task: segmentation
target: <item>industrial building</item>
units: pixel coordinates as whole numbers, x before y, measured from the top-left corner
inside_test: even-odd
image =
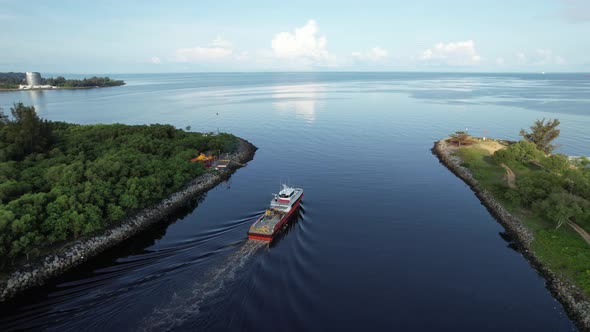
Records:
[[[40,86],[42,83],[41,76],[39,72],[26,72],[26,79],[27,85],[31,87]]]

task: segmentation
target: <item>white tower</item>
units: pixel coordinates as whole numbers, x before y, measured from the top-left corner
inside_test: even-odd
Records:
[[[41,77],[40,73],[36,72],[26,72],[26,79],[27,85],[32,86],[40,86],[42,81],[41,82]]]

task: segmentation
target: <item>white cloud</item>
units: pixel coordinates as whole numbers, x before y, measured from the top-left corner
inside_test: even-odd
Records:
[[[151,57],[150,62],[154,64],[161,64],[161,59],[160,57],[154,56],[155,57]]]
[[[238,61],[245,61],[250,60],[250,56],[249,52],[245,51],[243,51],[236,54],[235,53],[234,59]]]
[[[358,52],[354,52],[351,54],[353,58],[360,60],[375,62],[383,60],[389,57],[389,52],[386,50],[382,48],[377,46],[364,53]]]
[[[505,61],[503,57],[497,57],[496,62],[497,65],[502,66],[505,64]]]
[[[552,51],[548,49],[540,49],[536,50],[535,64],[544,65],[550,62],[552,62]]]
[[[536,51],[529,55],[522,52],[519,52],[515,55],[518,63],[522,65],[535,65],[539,66],[558,65],[562,65],[566,63],[566,60],[562,56],[554,54],[554,52],[550,49],[537,49]]]
[[[382,48],[378,47],[373,47],[369,53],[369,57],[372,59],[377,60],[388,57],[388,51]]]
[[[562,65],[566,63],[566,60],[562,57],[560,56],[556,56],[555,59],[555,63],[559,65]]]
[[[541,65],[554,65],[552,64],[560,65],[565,63],[565,59],[559,55],[555,55],[551,49],[538,49],[535,54],[534,63],[534,64]]]
[[[312,63],[314,62],[328,60],[330,55],[326,48],[327,40],[325,37],[318,34],[319,28],[314,20],[309,20],[304,26],[297,28],[292,32],[281,32],[276,34],[271,41],[271,46],[275,56],[282,59],[299,59]]]
[[[466,41],[450,42],[445,44],[441,42],[424,51],[421,57],[421,60],[428,63],[437,64],[442,64],[452,66],[457,66],[476,65],[480,63],[481,57],[477,52],[475,48],[475,44],[473,40],[468,40]]]
[[[232,43],[218,36],[213,40],[211,44],[212,46],[227,49],[232,49]]]
[[[181,62],[187,62],[192,63],[217,61],[227,59],[231,57],[233,53],[233,48],[230,42],[219,37],[218,37],[208,46],[200,46],[189,48],[180,48],[176,50],[176,61]]]

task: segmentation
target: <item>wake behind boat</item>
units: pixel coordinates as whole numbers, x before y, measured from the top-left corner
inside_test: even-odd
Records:
[[[265,212],[250,228],[248,234],[249,239],[254,239],[258,240],[271,241],[275,235],[279,232],[283,225],[287,224],[290,217],[297,209],[303,196],[303,188],[294,188],[283,184],[282,188],[278,195],[276,193],[270,203],[270,207]]]

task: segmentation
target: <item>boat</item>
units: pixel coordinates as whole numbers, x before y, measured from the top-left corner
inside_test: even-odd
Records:
[[[249,239],[268,241],[271,241],[280,231],[283,226],[287,224],[290,218],[299,206],[303,195],[303,188],[294,188],[287,185],[283,184],[279,194],[273,194],[274,196],[270,203],[270,207],[264,212],[250,228],[248,232]]]

